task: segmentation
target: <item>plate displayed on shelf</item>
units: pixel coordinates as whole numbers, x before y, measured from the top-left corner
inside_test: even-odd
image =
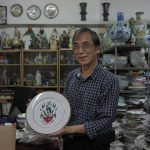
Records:
[[[70,118],[71,111],[69,103],[65,97],[57,92],[51,91],[45,91],[47,92],[43,92],[34,97],[30,103],[29,104],[26,111],[26,118],[29,125],[33,130],[39,133],[44,134],[52,133],[57,131],[64,127],[66,125]]]
[[[44,14],[46,17],[51,19],[56,17],[57,16],[59,11],[57,6],[55,4],[51,3],[49,4],[47,4],[44,8]]]
[[[23,13],[23,7],[19,4],[13,4],[10,9],[11,16],[12,15],[15,17],[20,17]]]
[[[41,14],[41,10],[38,6],[34,5],[30,6],[27,10],[27,14],[28,18],[32,20],[36,20],[40,18]]]

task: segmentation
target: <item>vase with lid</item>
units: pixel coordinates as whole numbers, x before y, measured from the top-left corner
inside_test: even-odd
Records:
[[[118,12],[117,15],[117,24],[116,24],[109,28],[109,33],[111,38],[115,43],[120,44],[124,44],[130,37],[131,31],[128,25],[129,24],[125,25],[124,17],[124,13],[122,12]]]
[[[146,45],[147,44],[147,40],[146,37],[147,33],[148,29],[147,31],[147,26],[145,22],[143,21],[142,16],[144,13],[145,12],[137,12],[135,13],[136,15],[136,21],[134,27],[134,34],[136,37],[136,44],[139,45]]]

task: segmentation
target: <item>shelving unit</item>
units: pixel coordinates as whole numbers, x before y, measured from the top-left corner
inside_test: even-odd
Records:
[[[75,68],[79,67],[79,65],[75,58],[74,54],[72,49],[66,48],[61,48],[60,51],[59,56],[60,60],[59,63],[60,63],[59,67],[61,68],[59,68],[60,74],[59,79],[60,83],[59,81],[60,92],[63,88],[64,82],[66,76],[69,72]]]
[[[21,55],[21,50],[17,49],[18,50],[0,50],[0,86],[3,87],[12,87],[22,85],[21,80],[22,69],[21,66],[22,68]]]
[[[0,88],[8,87],[12,88],[16,86],[23,86],[36,88],[38,90],[54,90],[60,92],[64,89],[63,88],[64,80],[68,72],[73,69],[79,67],[79,65],[75,60],[72,49],[66,48],[60,48],[55,50],[47,49],[35,49],[25,50],[21,49],[17,50],[13,49],[14,50],[0,50],[0,56],[1,54],[10,55],[14,55],[13,59],[19,61],[16,63],[1,63],[0,66],[2,66],[1,69],[5,69],[5,68],[14,70],[15,73],[18,73],[17,81],[14,82],[16,83],[11,84],[3,85],[5,84],[0,84]],[[86,27],[92,28],[94,29],[98,32],[100,32],[104,33],[108,24],[29,24],[34,28],[32,29],[37,28],[43,27],[47,29],[51,29],[58,28],[61,30],[66,29],[70,26],[74,26],[75,28]],[[106,50],[102,51],[102,56],[105,54],[112,54],[115,56],[115,60],[118,55],[128,56],[130,51],[134,51],[136,49],[140,49],[141,47],[145,48],[148,46],[138,45],[132,45],[126,44],[124,45],[120,45],[114,46]],[[114,66],[107,66],[106,64],[102,64],[115,74],[118,75],[125,72],[128,73],[131,71],[143,70],[149,72],[150,68],[150,62],[148,62],[148,66],[143,68],[144,67],[136,67],[128,63],[129,64],[123,67],[120,67],[115,64],[112,65]],[[48,75],[49,81],[43,81],[41,85],[36,86],[33,78],[33,80],[28,82],[28,79],[27,81],[28,76],[33,77],[35,74],[38,69],[43,75],[46,74]],[[0,28],[1,30],[5,29],[9,29],[11,30],[16,27],[21,29],[25,29],[29,25],[27,24],[9,24],[5,25],[1,25]],[[146,93],[148,92],[143,89],[137,90],[139,89],[133,90],[127,88],[121,90],[120,95],[127,95],[135,93],[135,94],[139,93],[143,93],[148,94]],[[148,61],[150,61],[150,53],[148,50],[147,56],[146,56]],[[36,60],[38,55],[42,55],[42,60]],[[51,75],[53,76],[54,75],[56,77],[51,77]],[[47,58],[47,57],[51,57],[52,58]],[[40,61],[42,62],[37,62]]]
[[[110,57],[110,58],[108,61],[110,61],[108,65],[107,63],[106,65],[107,61],[108,60],[104,60],[103,65],[104,66],[105,66],[111,71],[117,75],[123,74],[122,75],[128,76],[128,80],[132,79],[131,78],[131,73],[129,72],[134,72],[138,74],[139,71],[143,71],[143,75],[146,71],[148,75],[150,71],[150,62],[149,64],[150,55],[149,57],[150,52],[150,48],[149,46],[141,45],[133,45],[125,44],[127,45],[122,45],[114,46],[109,49],[103,51],[103,57],[104,59],[106,53],[107,58]],[[146,79],[145,84],[148,86],[144,88],[141,87],[137,88],[133,86],[131,86],[131,80],[129,83],[125,88],[121,89],[120,95],[121,94],[128,94],[139,93],[143,93],[147,95],[148,91],[149,84],[148,83],[149,79],[149,75]],[[144,56],[146,61],[145,66],[137,66],[134,64],[133,66],[130,56],[130,52],[137,51],[137,52],[140,51],[141,48],[144,48],[146,52],[145,52]],[[121,58],[122,56],[127,58],[126,60],[126,64],[123,64],[124,58]],[[119,56],[121,60],[122,59],[118,64],[117,60],[118,61],[117,59]],[[140,58],[139,60],[136,61],[140,61]],[[112,60],[110,60],[111,58]],[[110,62],[112,61],[112,63]]]
[[[144,134],[144,129],[143,129],[139,127],[143,125],[144,115],[150,113],[147,109],[149,105],[150,101],[150,87],[149,89],[150,83],[150,48],[147,44],[147,46],[143,45],[132,45],[127,44],[123,45],[117,45],[103,51],[103,57],[105,57],[105,54],[110,56],[111,57],[103,62],[103,66],[107,67],[109,70],[116,74],[116,76],[120,75],[123,76],[122,80],[124,81],[119,80],[121,88],[119,101],[121,105],[119,106],[118,104],[118,114],[117,121],[121,123],[121,127],[122,127],[124,131],[123,135],[122,142],[126,145],[134,144],[134,140],[140,135]],[[143,66],[137,65],[139,63],[133,63],[133,61],[130,54],[135,51],[135,55],[133,55],[133,56],[135,60],[135,57],[137,62],[143,60]],[[137,53],[142,49],[140,48],[144,48],[145,53],[142,54],[140,58],[136,58],[136,53]],[[123,57],[121,61],[117,62],[119,56],[124,56],[127,58],[126,63],[123,63],[124,59]],[[146,62],[144,64],[144,58]]]
[[[42,89],[42,88],[46,90],[51,89],[58,91],[58,71],[59,73],[58,67],[59,63],[58,54],[58,50],[42,49],[38,49],[34,50],[23,50],[22,52],[23,76],[25,82],[24,82],[23,86],[27,86],[36,88],[37,89]],[[37,70],[39,70],[42,76],[42,81],[41,85],[36,85],[35,80],[34,82],[35,75]]]

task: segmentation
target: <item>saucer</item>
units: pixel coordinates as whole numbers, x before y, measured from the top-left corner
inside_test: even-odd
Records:
[[[44,134],[49,134],[57,131],[64,127],[66,125],[70,118],[71,111],[69,103],[65,97],[61,94],[57,92],[51,91],[45,91],[47,92],[43,92],[35,96],[29,104],[27,108],[26,114],[26,118],[29,125],[32,129],[39,133]]]

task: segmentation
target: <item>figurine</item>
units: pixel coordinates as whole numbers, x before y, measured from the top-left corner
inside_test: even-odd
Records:
[[[69,26],[68,33],[69,42],[68,45],[69,48],[72,48],[72,39],[74,34],[76,30],[74,26]]]
[[[23,36],[24,48],[25,50],[29,50],[29,47],[31,43],[31,39],[30,35],[25,35]]]
[[[64,30],[62,34],[61,35],[60,39],[61,43],[61,48],[68,48],[69,43],[69,39],[68,35],[65,30]]]
[[[32,30],[32,26],[30,25],[29,24],[28,29],[24,34],[24,36],[29,35],[31,40],[30,41],[30,47],[33,48],[34,48],[34,45],[36,37],[34,31]]]
[[[48,48],[48,42],[46,33],[43,28],[41,28],[38,35],[39,43],[39,48]]]
[[[131,38],[130,42],[131,40],[131,45],[135,45],[136,43],[136,38],[134,34],[135,33],[132,33]]]
[[[38,69],[35,75],[35,85],[39,86],[40,84],[41,86],[41,75],[39,70]]]
[[[18,31],[16,27],[14,33],[14,38],[12,40],[12,47],[15,48],[20,48],[21,46],[21,34],[19,30]]]
[[[9,34],[5,34],[2,41],[2,48],[7,49],[11,48],[11,40],[9,36]]]
[[[56,29],[54,29],[50,37],[50,48],[53,49],[57,49],[59,44],[59,35]]]

